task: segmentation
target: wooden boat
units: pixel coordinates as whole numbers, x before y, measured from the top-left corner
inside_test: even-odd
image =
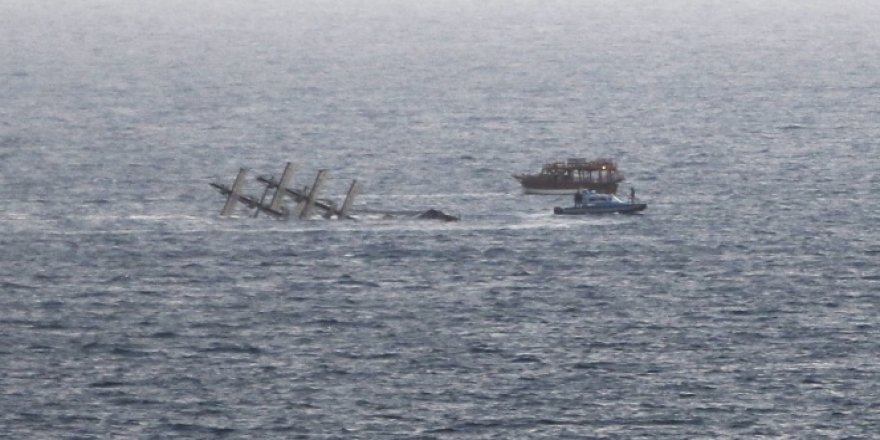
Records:
[[[589,189],[600,193],[613,194],[617,192],[618,184],[624,180],[624,174],[618,170],[616,163],[610,159],[598,159],[590,161],[582,158],[571,158],[564,162],[555,162],[544,164],[539,174],[517,174],[513,175],[522,185],[526,194],[570,194],[583,189]]]

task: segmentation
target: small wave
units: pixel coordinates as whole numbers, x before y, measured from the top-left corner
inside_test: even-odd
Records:
[[[68,328],[59,321],[50,321],[48,322],[35,322],[31,325],[33,329],[46,330],[60,330]]]
[[[116,405],[123,406],[139,406],[158,405],[164,403],[156,400],[134,397],[118,397],[120,398],[111,399],[111,402]]]
[[[778,127],[781,130],[797,130],[806,128],[805,126],[797,124],[791,124]]]
[[[110,278],[104,281],[103,280],[103,284],[110,285],[114,285],[120,283],[126,282],[130,282],[132,279],[131,275],[127,274],[122,274],[124,275],[118,275]]]
[[[612,370],[615,368],[615,364],[608,362],[578,362],[574,364],[573,363],[572,368],[582,370]]]
[[[469,347],[468,352],[476,354],[494,354],[503,353],[503,350],[496,348],[488,347],[484,345],[478,345]]]
[[[336,355],[343,358],[351,359],[372,360],[376,360],[395,359],[401,357],[400,353],[396,352],[388,352],[376,353],[362,354],[347,352],[336,351]]]
[[[337,285],[346,286],[372,287],[379,287],[381,286],[377,283],[369,281],[363,281],[357,280],[346,274],[341,276],[336,282]]]
[[[328,326],[348,325],[351,323],[344,323],[335,319],[329,318],[325,318],[323,319],[319,319],[306,322],[307,325]]]
[[[221,344],[217,344],[206,349],[202,350],[203,352],[214,353],[234,353],[255,354],[259,354],[263,353],[263,350],[257,347],[249,345],[237,345]]]
[[[400,415],[394,414],[377,414],[369,416],[372,419],[384,420],[397,421],[412,421],[412,419],[408,417]]]
[[[506,256],[510,254],[510,250],[508,248],[498,247],[493,247],[483,251],[482,253],[484,257],[491,258]]]
[[[113,347],[109,352],[114,355],[125,357],[145,357],[150,356],[148,352],[131,348],[123,347]]]
[[[48,300],[41,303],[39,303],[39,307],[43,309],[48,309],[52,310],[57,309],[62,309],[66,305],[65,302],[57,300]]]
[[[441,428],[437,428],[423,431],[428,434],[453,434],[457,432],[458,432],[455,428],[445,427]]]
[[[123,357],[145,357],[150,356],[148,352],[133,348],[97,342],[90,342],[81,346],[81,350],[85,352],[96,353],[106,352],[112,355]]]
[[[33,277],[34,280],[44,282],[55,282],[55,281],[60,279],[62,277],[60,276],[55,274],[47,273],[38,273],[40,274],[35,274]]]
[[[107,380],[92,382],[88,386],[92,388],[114,388],[121,387],[126,385],[126,383],[117,381]]]
[[[567,420],[545,419],[538,419],[533,422],[538,425],[556,426],[573,425],[578,425],[580,423]]]
[[[702,425],[706,422],[701,418],[683,419],[671,418],[660,418],[656,419],[647,419],[621,423],[627,425],[656,426],[684,426],[691,425],[695,426]]]
[[[511,362],[516,363],[538,363],[542,362],[540,358],[536,355],[527,353],[523,353],[515,355]]]
[[[4,289],[2,290],[9,289],[24,289],[31,290],[38,289],[36,288],[38,287],[21,284],[10,282],[2,282],[4,283],[0,283],[0,288]]]
[[[362,358],[372,360],[377,360],[396,359],[401,357],[400,353],[396,352],[384,352],[382,353],[378,353],[367,355]]]
[[[180,433],[200,433],[207,434],[211,436],[226,436],[234,433],[237,431],[232,428],[219,427],[195,424],[183,423],[173,423],[166,426],[171,430]]]

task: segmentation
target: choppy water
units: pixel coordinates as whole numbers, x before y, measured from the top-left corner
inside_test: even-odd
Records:
[[[880,9],[874,2],[640,1],[439,1],[425,5],[404,1],[150,1],[148,5],[10,0],[0,6],[0,436],[12,438],[872,438],[880,422],[880,300],[878,180],[880,124]],[[464,216],[455,224],[371,218],[356,222],[276,221],[263,217],[219,218],[223,199],[207,183],[229,183],[240,166],[276,176],[287,159],[301,165],[296,184],[308,184],[318,167],[332,170],[327,193],[339,199],[353,177],[367,185],[356,209],[441,209]],[[545,159],[615,156],[649,209],[640,216],[553,218],[552,207],[569,203],[568,197],[523,196],[510,173],[536,170]]]

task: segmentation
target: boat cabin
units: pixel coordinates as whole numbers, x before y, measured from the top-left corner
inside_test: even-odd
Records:
[[[554,180],[575,182],[592,183],[615,183],[623,180],[623,176],[618,170],[614,161],[609,159],[600,159],[589,161],[583,158],[570,158],[565,162],[557,162],[545,164],[542,168],[540,175],[546,178]]]
[[[600,193],[593,190],[582,190],[581,193],[580,202],[582,206],[599,205],[613,203],[625,203],[613,194]]]

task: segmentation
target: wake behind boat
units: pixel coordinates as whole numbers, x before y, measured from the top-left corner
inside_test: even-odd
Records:
[[[615,213],[632,214],[646,209],[648,204],[640,203],[635,203],[634,190],[631,194],[631,201],[627,202],[620,199],[616,196],[612,194],[604,194],[589,190],[584,190],[575,194],[575,206],[566,208],[560,207],[554,207],[554,214],[559,215],[578,215]]]

